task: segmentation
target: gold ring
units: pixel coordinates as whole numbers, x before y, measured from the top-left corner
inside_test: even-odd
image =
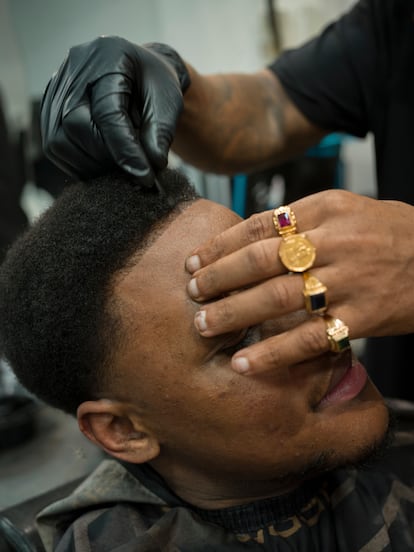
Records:
[[[331,351],[336,353],[340,353],[350,348],[349,335],[349,328],[345,325],[343,321],[337,318],[334,318],[328,315],[325,315],[324,318],[326,325],[326,331],[329,342]]]
[[[273,223],[276,230],[279,236],[283,237],[284,235],[296,233],[296,218],[294,213],[292,209],[288,206],[282,206],[273,210]]]
[[[303,294],[305,298],[305,303],[306,309],[309,314],[323,314],[327,309],[328,305],[327,296],[326,298],[327,287],[319,280],[308,272],[303,272],[304,287]]]
[[[279,249],[279,256],[282,263],[288,271],[302,273],[309,269],[313,266],[316,256],[316,252],[315,248],[305,234],[296,234],[296,218],[292,209],[286,205],[273,210],[273,223],[275,228],[282,240]]]

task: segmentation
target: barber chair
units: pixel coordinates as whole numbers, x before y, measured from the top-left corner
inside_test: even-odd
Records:
[[[36,528],[35,520],[38,513],[46,506],[70,494],[86,477],[83,476],[40,495],[8,508],[0,512],[0,552],[45,552],[44,548]]]
[[[17,394],[7,395],[2,396],[0,393],[0,451],[14,447],[24,442],[32,437],[36,430],[36,424],[37,406],[34,400],[26,396],[22,396]],[[0,391],[1,393],[1,381],[0,383]]]

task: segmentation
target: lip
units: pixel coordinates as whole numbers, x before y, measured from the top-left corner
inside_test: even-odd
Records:
[[[368,379],[367,373],[364,367],[355,357],[351,357],[350,362],[348,360],[347,364],[334,369],[329,387],[319,404],[320,407],[325,407],[329,406],[350,400],[358,396],[365,386]]]

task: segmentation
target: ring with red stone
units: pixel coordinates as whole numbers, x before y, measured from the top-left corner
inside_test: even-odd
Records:
[[[292,209],[288,206],[282,206],[274,209],[272,217],[273,223],[276,231],[280,237],[290,234],[296,233],[296,217]]]
[[[275,228],[282,240],[279,249],[279,256],[282,263],[288,271],[293,272],[300,273],[304,272],[313,266],[316,255],[316,249],[304,233],[296,234],[296,218],[292,209],[286,205],[273,210],[272,220]]]
[[[303,294],[305,298],[305,303],[306,309],[309,314],[316,314],[321,315],[325,313],[328,306],[328,302],[326,294],[328,288],[317,278],[308,272],[303,272],[304,287]]]
[[[329,342],[331,351],[335,353],[340,353],[350,348],[349,333],[349,328],[345,325],[343,321],[338,318],[335,318],[325,314],[324,318],[326,325],[326,332]]]

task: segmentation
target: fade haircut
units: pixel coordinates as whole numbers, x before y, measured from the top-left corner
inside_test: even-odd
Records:
[[[165,224],[179,213],[181,205],[189,204],[199,197],[183,176],[173,170],[165,170],[158,177],[164,193],[134,188],[123,174],[117,173],[71,186],[10,249],[0,271],[0,348],[23,386],[46,403],[72,414],[83,401],[94,399],[105,384],[111,360],[121,343],[122,329],[116,310],[111,303],[111,283],[118,272],[125,269],[143,253]]]

